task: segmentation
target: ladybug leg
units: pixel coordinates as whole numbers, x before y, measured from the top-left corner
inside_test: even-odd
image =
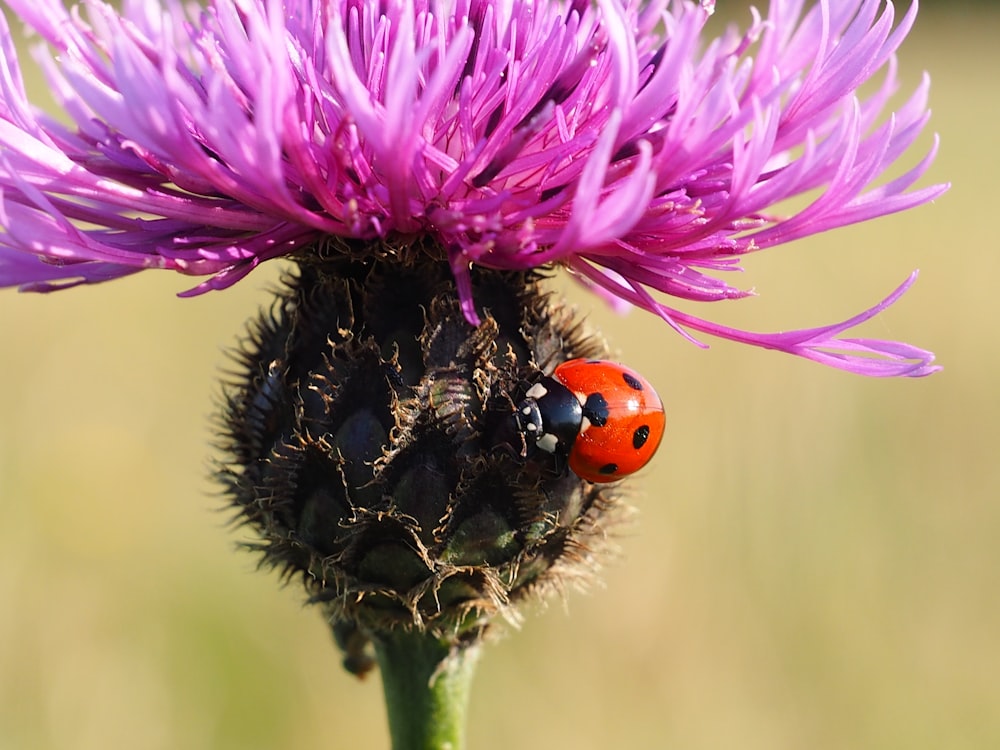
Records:
[[[569,471],[568,456],[561,452],[552,453],[551,466],[552,473],[557,476],[565,476]]]
[[[533,437],[537,428],[530,428],[532,424],[532,413],[524,414],[523,403],[519,405],[504,393],[503,399],[491,406],[488,411],[488,418],[492,424],[488,429],[489,441],[493,449],[501,451],[522,463],[538,452]]]

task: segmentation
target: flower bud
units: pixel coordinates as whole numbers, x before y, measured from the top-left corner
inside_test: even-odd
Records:
[[[398,628],[416,628],[458,645],[477,641],[494,617],[517,623],[517,606],[531,594],[563,589],[567,583],[586,581],[620,506],[611,487],[585,482],[563,468],[525,454],[514,426],[514,407],[528,380],[569,358],[606,356],[604,343],[586,335],[561,304],[544,292],[540,273],[472,268],[471,281],[481,325],[468,324],[449,265],[422,249],[386,260],[381,247],[361,261],[356,247],[352,252],[312,257],[286,279],[275,303],[250,325],[247,338],[235,355],[239,370],[225,390],[222,420],[226,458],[219,472],[241,521],[256,532],[264,563],[304,582],[311,601],[322,607],[346,656],[345,667],[359,674],[371,667],[363,648],[366,638]]]

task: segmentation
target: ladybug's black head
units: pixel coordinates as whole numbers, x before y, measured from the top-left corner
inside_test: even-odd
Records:
[[[560,382],[550,377],[543,377],[528,390],[524,398],[518,405],[516,415],[519,430],[527,442],[546,452],[566,456],[580,431],[583,415],[582,407],[575,395]]]

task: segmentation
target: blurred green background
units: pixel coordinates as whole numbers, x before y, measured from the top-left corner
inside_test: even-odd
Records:
[[[922,279],[898,305],[865,328],[867,335],[908,340],[936,351],[945,372],[919,381],[871,381],[777,354],[717,342],[699,351],[645,313],[618,318],[575,289],[570,292],[629,362],[656,383],[669,409],[668,434],[659,458],[634,484],[639,516],[599,589],[535,613],[522,630],[487,647],[473,694],[469,748],[620,748],[874,750],[1000,748],[1000,365],[1000,295],[990,289],[1000,271],[995,228],[998,200],[1000,93],[1000,14],[938,7],[926,10],[902,52],[901,80],[910,91],[924,68],[932,73],[933,126],[944,142],[931,178],[955,187],[934,205],[762,254],[750,261],[746,281],[761,297],[700,311],[751,329],[802,327],[842,319],[878,300],[917,266]],[[99,287],[46,296],[0,293],[0,746],[3,750],[387,748],[378,677],[362,683],[344,673],[320,615],[301,606],[301,593],[256,570],[254,558],[239,551],[208,476],[214,384],[229,347],[279,269],[274,264],[229,291],[180,301],[184,278],[151,273]]]

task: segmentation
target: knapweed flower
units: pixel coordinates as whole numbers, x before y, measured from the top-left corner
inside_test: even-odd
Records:
[[[332,246],[352,259],[387,258],[411,246],[449,263],[468,322],[482,320],[469,269],[476,266],[511,272],[560,265],[606,296],[651,310],[687,337],[699,332],[784,351],[866,375],[925,375],[935,370],[930,353],[906,344],[841,335],[898,299],[913,277],[872,309],[836,325],[778,334],[757,334],[719,325],[666,305],[666,297],[715,302],[748,294],[721,279],[747,253],[926,203],[946,188],[912,186],[930,165],[934,150],[907,172],[888,176],[928,120],[926,79],[894,114],[885,112],[897,86],[894,54],[914,20],[917,2],[895,26],[893,5],[876,0],[772,1],[766,17],[753,16],[749,29],[709,40],[702,34],[712,3],[624,0],[216,0],[205,7],[175,1],[126,0],[123,10],[91,0],[68,12],[60,0],[6,0],[6,5],[49,44],[38,56],[61,115],[48,116],[28,101],[10,31],[2,25],[0,85],[0,283],[38,292],[113,279],[145,268],[169,269],[209,278],[185,294],[225,288],[271,257],[309,258]],[[807,194],[808,205],[786,217],[776,216],[774,205]],[[877,75],[881,82],[863,97],[857,89]]]
[[[603,342],[588,334],[541,284],[549,269],[562,266],[606,298],[648,309],[688,338],[704,333],[795,354],[861,374],[921,376],[936,370],[930,353],[905,344],[842,335],[896,300],[913,278],[871,309],[835,326],[763,335],[718,325],[665,304],[668,298],[717,302],[747,295],[721,279],[747,253],[926,203],[945,187],[913,188],[932,160],[934,149],[907,172],[895,167],[927,123],[926,80],[894,114],[886,112],[897,87],[894,54],[915,18],[916,2],[897,25],[890,2],[773,0],[766,18],[753,14],[750,29],[709,40],[702,35],[713,3],[650,0],[211,0],[204,6],[179,0],[125,0],[123,10],[92,0],[66,10],[60,0],[4,0],[7,7],[46,41],[36,55],[60,114],[47,114],[29,102],[11,32],[0,16],[0,284],[47,292],[157,268],[206,278],[184,295],[228,287],[270,258],[294,261],[271,305],[251,324],[221,395],[219,476],[239,521],[253,530],[263,562],[300,581],[330,623],[349,670],[360,675],[372,667],[371,644],[383,673],[394,747],[461,747],[459,721],[476,645],[496,618],[517,622],[520,602],[588,579],[622,507],[616,485],[587,481],[617,477],[626,465],[610,460],[574,475],[576,449],[602,430],[626,436],[609,460],[658,442],[664,419],[619,430],[603,393],[572,390],[545,376],[567,359],[608,356]],[[640,378],[604,364],[627,395],[645,388]],[[807,205],[782,218],[774,207],[796,198]],[[880,84],[857,93],[878,73]]]

